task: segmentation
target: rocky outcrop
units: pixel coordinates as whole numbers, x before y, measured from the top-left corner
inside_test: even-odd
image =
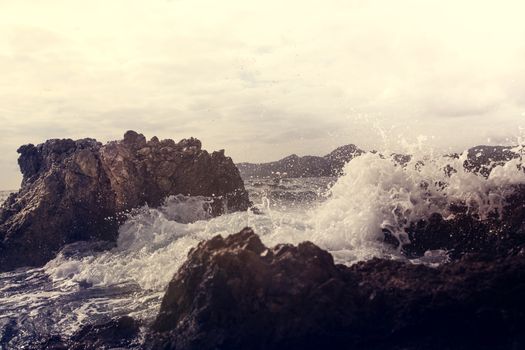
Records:
[[[284,158],[278,161],[260,164],[246,163],[239,163],[238,166],[242,176],[245,178],[254,177],[284,177],[291,178],[314,177],[327,177],[340,175],[345,164],[355,157],[360,155],[365,152],[353,145],[346,145],[338,148],[332,152],[322,157],[316,156],[306,156],[300,157],[294,154]]]
[[[440,213],[433,213],[429,217],[411,224],[407,230],[409,242],[403,242],[402,251],[409,257],[415,257],[422,256],[428,250],[445,250],[449,258],[457,259],[467,253],[481,253],[493,256],[499,256],[511,254],[525,244],[525,185],[513,185],[508,188],[509,195],[504,199],[504,205],[500,213],[496,209],[483,219],[468,212],[468,207],[461,203],[452,203],[448,205],[447,211],[452,214],[452,218],[445,219]],[[399,242],[388,230],[384,230],[384,240],[395,247],[399,248]]]
[[[436,268],[396,261],[375,259],[349,267],[335,265],[331,255],[308,241],[297,246],[279,245],[273,248],[265,247],[251,229],[245,229],[239,233],[225,238],[218,236],[200,244],[190,252],[188,258],[169,285],[146,347],[152,349],[321,349],[468,349],[472,348],[517,349],[525,346],[525,336],[521,330],[525,317],[525,249],[513,255],[488,258],[481,256],[466,255],[459,260]]]
[[[210,210],[212,215],[219,215],[227,211],[247,210],[249,202],[240,174],[230,158],[225,156],[223,151],[209,153],[201,148],[200,140],[192,138],[183,140],[177,143],[172,140],[159,140],[155,137],[148,142],[143,135],[129,130],[123,140],[110,142],[104,145],[92,139],[75,140],[50,140],[37,146],[26,145],[19,148],[19,163],[23,176],[22,188],[19,192],[10,196],[0,210],[0,272],[23,266],[39,266],[51,259],[64,244],[82,240],[103,240],[114,241],[118,234],[118,227],[127,211],[144,205],[159,206],[167,196],[177,194],[213,197]]]
[[[407,231],[410,242],[402,247],[403,251],[409,256],[421,256],[428,250],[446,250],[452,259],[457,259],[468,253],[481,253],[493,256],[499,256],[511,254],[525,244],[525,184],[520,184],[500,186],[500,193],[501,207],[496,207],[485,217],[481,217],[474,212],[470,211],[465,202],[448,203],[446,210],[452,217],[445,219],[438,213],[434,213],[427,218],[411,224]],[[511,152],[508,147],[497,147],[479,146],[469,150],[463,166],[468,170],[488,177],[495,166],[503,164],[512,159],[520,157],[518,153]],[[386,240],[397,246],[399,243],[389,237],[389,233],[385,232]]]

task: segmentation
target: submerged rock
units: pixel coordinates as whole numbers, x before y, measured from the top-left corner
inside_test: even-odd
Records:
[[[521,330],[525,318],[525,254],[489,259],[478,256],[466,256],[458,261],[435,268],[396,261],[375,259],[348,267],[336,265],[329,253],[308,242],[296,246],[280,245],[273,248],[266,248],[250,228],[225,238],[218,236],[201,243],[189,253],[188,258],[170,283],[145,348],[156,349],[338,349],[463,349],[471,348],[516,349],[525,347],[525,336]]]
[[[247,210],[249,199],[239,172],[230,158],[221,151],[210,154],[201,148],[201,142],[193,138],[180,141],[151,139],[148,143],[143,135],[128,130],[123,140],[110,142],[104,145],[92,139],[72,140],[49,140],[37,146],[26,145],[19,148],[19,163],[23,176],[22,189],[8,198],[0,210],[0,272],[23,266],[39,266],[49,261],[64,244],[82,240],[102,240],[115,241],[118,234],[118,227],[127,211],[144,205],[159,206],[167,196],[177,194],[214,197],[211,207],[211,215],[219,215],[227,211]]]

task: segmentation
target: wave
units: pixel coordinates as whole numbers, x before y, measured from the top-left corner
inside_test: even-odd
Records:
[[[488,176],[479,171],[471,171],[465,168],[465,163],[468,159],[468,151],[458,156],[437,156],[428,155],[414,156],[406,163],[400,163],[396,156],[386,157],[379,154],[369,153],[351,160],[344,169],[344,174],[330,190],[331,199],[314,211],[315,233],[311,240],[330,250],[345,249],[357,252],[358,257],[363,258],[380,255],[384,247],[378,244],[386,230],[398,239],[401,244],[410,242],[406,231],[411,224],[428,217],[433,213],[439,213],[446,219],[454,218],[454,211],[450,209],[455,206],[463,206],[468,214],[485,221],[491,215],[502,213],[505,200],[514,190],[514,185],[525,184],[525,173],[522,167],[523,148],[518,147],[513,150],[515,157],[502,163],[494,160],[484,166],[491,169]]]
[[[117,245],[101,242],[80,242],[67,246],[42,269],[21,270],[0,275],[0,306],[5,312],[0,318],[0,330],[6,327],[21,330],[20,341],[12,344],[24,344],[40,334],[71,334],[82,325],[125,315],[147,321],[156,316],[165,289],[191,249],[201,241],[219,234],[225,236],[250,226],[259,234],[265,245],[294,244],[309,240],[330,251],[338,263],[350,264],[375,257],[407,259],[400,250],[383,243],[384,232],[388,231],[401,242],[408,242],[407,231],[411,224],[438,212],[446,219],[455,218],[454,206],[460,206],[469,214],[481,220],[501,212],[516,185],[525,184],[525,174],[522,167],[523,147],[515,147],[512,151],[513,156],[503,160],[484,160],[483,171],[465,166],[473,158],[470,152],[449,156],[436,156],[429,152],[412,152],[412,157],[387,156],[377,153],[367,153],[353,159],[344,167],[344,175],[338,178],[280,179],[279,184],[272,179],[257,179],[255,183],[246,183],[251,198],[256,204],[253,210],[231,213],[212,219],[208,197],[169,196],[160,208],[144,207],[130,212],[128,220],[120,227]],[[442,262],[446,253],[433,251],[417,261],[431,264]]]
[[[433,213],[439,213],[445,218],[452,218],[454,214],[450,209],[452,204],[464,205],[469,214],[483,219],[494,213],[500,213],[513,185],[525,183],[525,174],[521,166],[522,148],[515,148],[516,157],[503,163],[492,162],[489,176],[465,169],[464,165],[468,155],[467,151],[458,156],[432,156],[432,154],[415,156],[402,164],[396,156],[386,157],[378,153],[367,153],[350,161],[344,168],[344,173],[325,196],[308,206],[270,206],[270,199],[260,194],[259,215],[251,211],[227,214],[216,218],[209,218],[208,199],[201,197],[189,198],[178,196],[168,198],[163,206],[157,209],[145,207],[132,213],[128,221],[121,227],[117,246],[110,251],[84,256],[60,253],[57,258],[46,265],[45,270],[55,281],[85,282],[96,285],[115,285],[127,282],[137,283],[142,289],[162,291],[186,257],[189,250],[203,240],[218,234],[227,235],[251,225],[261,236],[264,244],[294,243],[309,240],[332,252],[338,262],[349,264],[366,259],[383,256],[402,258],[401,254],[382,242],[383,233],[386,229],[402,243],[408,243],[407,227],[412,223],[428,217]],[[291,191],[298,191],[294,181]]]

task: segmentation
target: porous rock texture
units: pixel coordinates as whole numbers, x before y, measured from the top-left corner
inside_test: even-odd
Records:
[[[525,319],[525,249],[508,256],[465,255],[459,260],[435,268],[399,261],[374,259],[348,267],[334,264],[331,254],[308,242],[302,243],[297,246],[279,245],[273,248],[266,248],[254,232],[248,228],[226,238],[218,236],[200,244],[190,252],[188,258],[170,283],[145,348],[153,349],[313,349],[522,349],[525,345],[525,334],[522,329]]]
[[[201,142],[195,138],[185,139],[177,143],[169,139],[160,141],[156,136],[147,142],[145,136],[129,130],[123,140],[110,142],[104,145],[93,139],[74,140],[68,139],[53,139],[36,146],[30,144],[19,148],[19,163],[23,176],[22,186],[19,192],[11,195],[0,209],[0,272],[23,266],[41,266],[51,259],[63,245],[82,240],[116,240],[119,226],[128,211],[146,204],[153,207],[160,205],[167,196],[177,194],[213,197],[210,209],[212,215],[216,216],[228,211],[246,210],[249,205],[249,199],[238,170],[230,158],[225,156],[223,151],[209,153],[201,148]]]

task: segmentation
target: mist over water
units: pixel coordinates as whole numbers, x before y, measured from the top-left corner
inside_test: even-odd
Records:
[[[207,198],[176,196],[168,197],[163,206],[156,208],[145,207],[135,210],[121,227],[116,247],[106,250],[108,244],[80,242],[68,246],[42,269],[26,269],[0,274],[0,340],[12,346],[20,346],[40,337],[52,334],[70,335],[83,324],[107,321],[115,316],[128,315],[149,323],[158,311],[165,288],[192,248],[201,241],[219,234],[225,236],[250,226],[259,234],[266,245],[312,241],[332,253],[337,262],[348,265],[374,257],[406,259],[400,252],[382,242],[382,232],[387,229],[401,242],[407,242],[406,228],[412,223],[436,212],[447,218],[453,217],[447,206],[452,203],[464,203],[469,213],[482,219],[491,213],[500,213],[512,184],[525,184],[525,174],[521,164],[524,151],[522,146],[514,148],[517,158],[494,166],[488,177],[465,170],[463,166],[467,156],[466,151],[456,157],[437,155],[418,146],[411,149],[412,159],[403,164],[388,152],[366,154],[349,161],[341,178],[267,179],[244,179],[255,209],[211,218]]]

